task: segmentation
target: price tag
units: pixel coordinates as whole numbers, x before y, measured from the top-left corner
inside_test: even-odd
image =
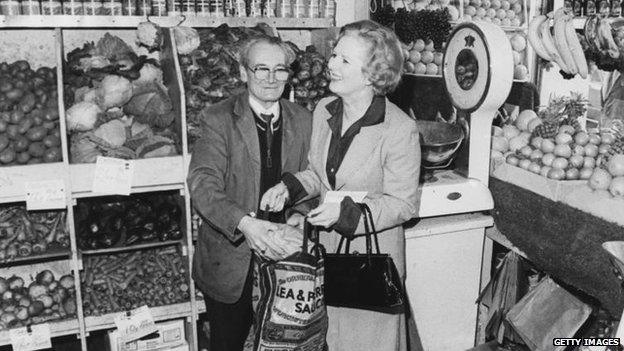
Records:
[[[55,180],[31,181],[24,182],[26,197],[26,205],[27,211],[35,210],[58,209],[63,209],[67,207],[65,192],[65,185],[63,180]]]
[[[18,328],[9,330],[10,341],[14,351],[24,351],[37,350],[51,348],[51,340],[49,324],[45,323],[31,326],[30,328],[26,327]]]
[[[115,318],[114,322],[117,327],[121,339],[126,342],[132,341],[157,331],[154,321],[148,306],[145,305],[131,311],[118,314]]]
[[[133,161],[99,156],[97,158],[93,179],[92,190],[94,192],[105,194],[110,194],[129,195],[130,193],[132,179],[133,177],[134,166]]]

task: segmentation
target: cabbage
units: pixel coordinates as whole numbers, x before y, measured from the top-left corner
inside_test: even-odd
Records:
[[[106,110],[112,107],[120,107],[127,103],[132,98],[133,88],[132,84],[128,79],[114,75],[106,75],[102,81],[98,93],[101,107]]]
[[[174,37],[179,54],[183,55],[187,55],[191,53],[200,46],[200,37],[198,32],[195,28],[177,26],[173,28]]]
[[[149,84],[155,82],[162,84],[163,82],[163,73],[161,69],[149,63],[145,63],[138,73],[140,74],[139,78],[133,81],[133,85],[136,90],[140,86],[145,84]]]
[[[94,131],[94,135],[102,139],[114,147],[118,147],[123,146],[126,140],[126,128],[124,122],[117,119],[115,119],[101,125]]]
[[[66,111],[66,117],[67,127],[69,131],[88,131],[93,129],[98,118],[98,114],[102,113],[102,111],[98,105],[92,102],[82,101],[74,105]]]

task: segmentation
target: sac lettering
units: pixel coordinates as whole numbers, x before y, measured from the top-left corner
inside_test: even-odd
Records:
[[[323,299],[319,299],[311,303],[303,303],[299,302],[295,304],[295,312],[300,313],[307,313],[311,314],[315,312],[317,308],[319,308],[323,306]]]

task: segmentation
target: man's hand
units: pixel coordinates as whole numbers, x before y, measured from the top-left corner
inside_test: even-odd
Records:
[[[305,216],[297,212],[295,212],[287,219],[286,223],[291,226],[295,227],[302,230],[304,229]]]
[[[339,203],[324,203],[309,212],[308,217],[308,222],[313,225],[318,226],[322,226],[326,228],[330,227],[337,222],[340,216],[341,204]]]
[[[263,257],[274,260],[278,260],[287,255],[286,251],[282,246],[275,242],[275,237],[274,232],[278,230],[278,226],[276,224],[266,221],[253,218],[249,216],[246,216],[241,219],[238,228],[244,235],[250,248]]]
[[[289,196],[288,188],[286,186],[282,181],[265,192],[262,197],[260,204],[260,209],[268,209],[268,211],[277,212],[282,210]]]

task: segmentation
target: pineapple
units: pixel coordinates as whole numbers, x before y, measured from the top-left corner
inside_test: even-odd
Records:
[[[545,139],[548,138],[554,138],[557,134],[559,128],[559,124],[555,121],[545,121],[545,122],[535,128],[532,134],[532,137],[541,137]]]
[[[611,145],[611,146],[603,156],[602,164],[604,165],[608,164],[609,161],[612,156],[619,154],[624,154],[624,136],[619,138]]]
[[[558,128],[562,125],[572,125],[576,131],[580,131],[582,129],[577,119],[585,114],[587,102],[580,93],[571,92],[571,97],[551,97],[549,104],[546,109],[540,111],[540,117],[543,119],[544,123],[536,128],[533,133],[533,136],[539,136],[543,138],[552,138],[557,134]]]

